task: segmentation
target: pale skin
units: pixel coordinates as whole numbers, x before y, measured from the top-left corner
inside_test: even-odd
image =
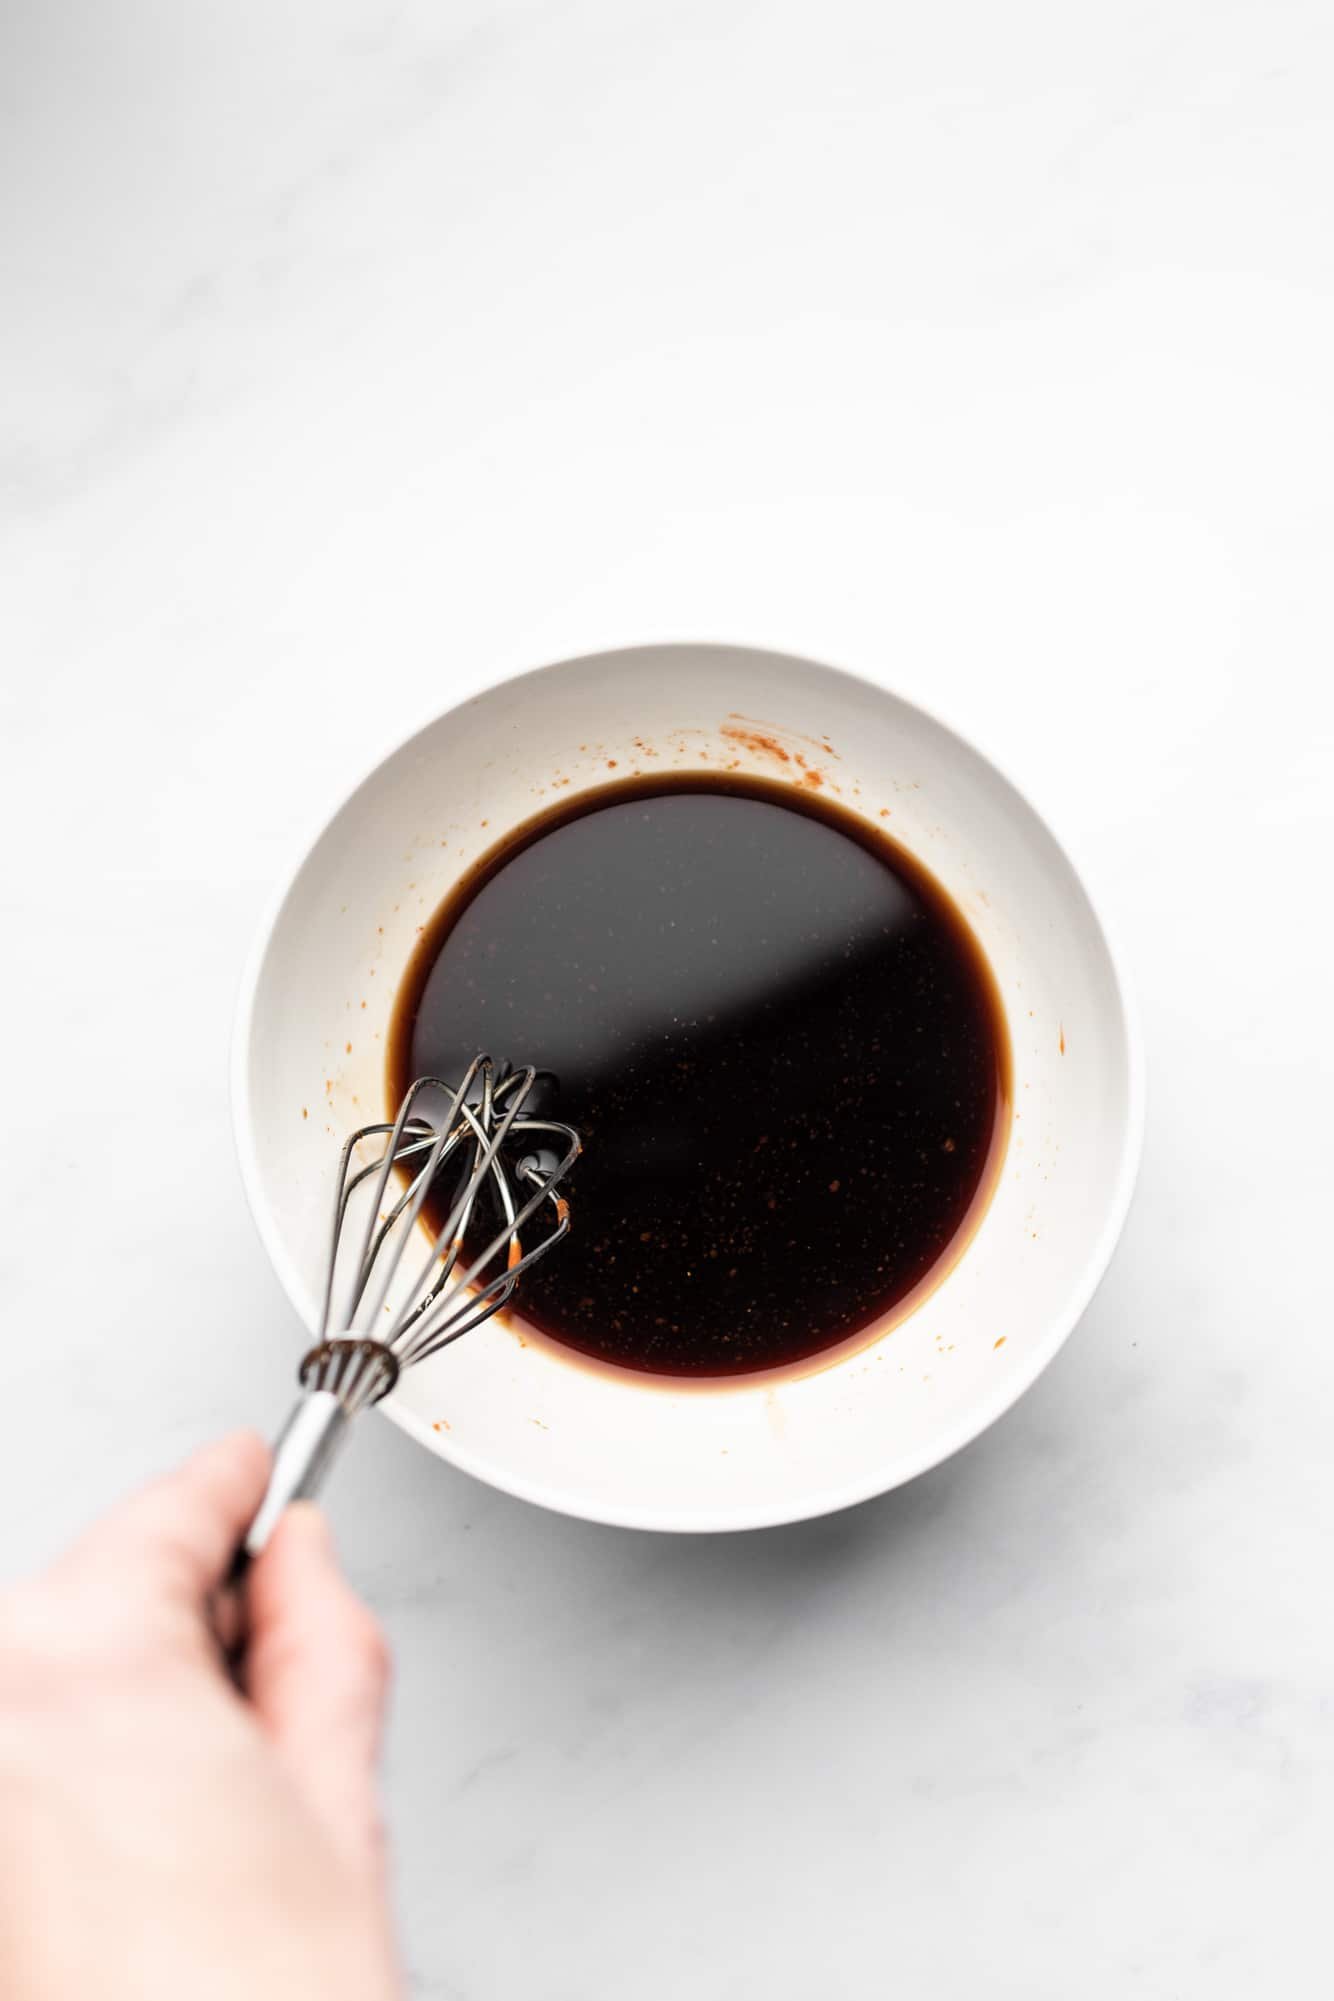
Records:
[[[238,1690],[216,1638],[232,1610],[216,1596],[236,1542],[257,1507],[267,1476],[268,1450],[258,1437],[240,1433],[211,1447],[110,1513],[43,1576],[0,1597],[0,1995],[55,2001],[402,2001],[387,1900],[376,1772],[389,1659],[378,1627],[341,1576],[323,1517],[308,1503],[291,1508],[248,1579],[248,1637]]]

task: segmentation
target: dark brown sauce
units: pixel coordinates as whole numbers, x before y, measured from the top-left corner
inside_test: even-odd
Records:
[[[995,1184],[1009,1116],[1009,1056],[1002,1012],[990,970],[966,922],[923,867],[873,827],[804,788],[745,777],[696,775],[617,782],[534,819],[485,857],[428,925],[397,995],[390,1044],[388,1091],[394,1105],[415,1075],[458,1076],[477,1050],[554,1073],[545,1106],[580,1129],[585,1149],[571,1176],[572,1235],[525,1277],[514,1318],[602,1363],[674,1377],[718,1377],[784,1369],[847,1344],[918,1300],[965,1246]]]

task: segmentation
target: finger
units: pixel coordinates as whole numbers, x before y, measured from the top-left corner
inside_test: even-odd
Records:
[[[377,1765],[390,1663],[381,1628],[342,1577],[325,1517],[308,1502],[287,1508],[272,1539],[251,1572],[248,1589],[250,1636],[246,1659],[246,1686],[253,1706],[311,1806],[350,1859],[360,1866],[379,1860],[380,1840]]]
[[[182,1599],[200,1607],[224,1576],[236,1547],[263,1497],[270,1463],[269,1447],[256,1433],[238,1431],[202,1449],[174,1471],[116,1506],[74,1546],[67,1561],[73,1566],[90,1567],[113,1579],[122,1591],[141,1587],[153,1594]]]

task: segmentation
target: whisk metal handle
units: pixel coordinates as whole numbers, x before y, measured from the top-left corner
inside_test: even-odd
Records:
[[[369,1337],[347,1334],[321,1340],[303,1357],[297,1376],[305,1391],[292,1410],[275,1443],[269,1482],[262,1502],[233,1559],[227,1582],[237,1584],[268,1542],[285,1507],[291,1502],[315,1497],[342,1444],[351,1417],[391,1392],[400,1368],[392,1350]]]
[[[244,1541],[251,1556],[257,1555],[266,1544],[284,1508],[291,1502],[316,1495],[346,1435],[349,1414],[340,1398],[328,1390],[314,1390],[304,1395],[294,1406],[276,1442],[271,1474],[265,1497]]]
[[[340,1398],[328,1390],[313,1390],[298,1399],[275,1443],[270,1478],[263,1500],[238,1551],[232,1577],[238,1577],[267,1544],[285,1507],[294,1501],[313,1497],[319,1490],[348,1430],[349,1414]]]

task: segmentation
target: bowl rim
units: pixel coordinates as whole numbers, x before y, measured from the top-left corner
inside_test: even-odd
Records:
[[[983,761],[1034,819],[1070,867],[1091,909],[1106,950],[1126,1051],[1126,1109],[1112,1195],[1103,1222],[1065,1304],[1020,1368],[1005,1375],[990,1398],[884,1475],[863,1475],[810,1496],[758,1506],[714,1509],[707,1518],[653,1505],[577,1503],[555,1486],[498,1471],[483,1455],[470,1453],[391,1398],[381,1407],[386,1416],[435,1455],[497,1490],[554,1512],[605,1525],[668,1533],[729,1533],[776,1527],[833,1514],[894,1490],[954,1456],[1001,1418],[1049,1366],[1087,1311],[1109,1267],[1130,1210],[1143,1151],[1146,1111],[1145,1061],[1139,1005],[1115,928],[1079,859],[1029,792],[994,755],[939,711],[864,671],[776,646],[709,638],[641,638],[621,644],[600,644],[528,667],[505,665],[465,685],[457,697],[391,742],[337,798],[296,850],[263,908],[239,980],[228,1063],[233,1137],[248,1209],[283,1290],[300,1319],[309,1324],[312,1300],[264,1202],[249,1087],[249,1063],[259,982],[274,933],[305,864],[328,829],[381,770],[458,708],[509,683],[612,657],[665,650],[723,652],[773,658],[832,674],[914,711]]]

